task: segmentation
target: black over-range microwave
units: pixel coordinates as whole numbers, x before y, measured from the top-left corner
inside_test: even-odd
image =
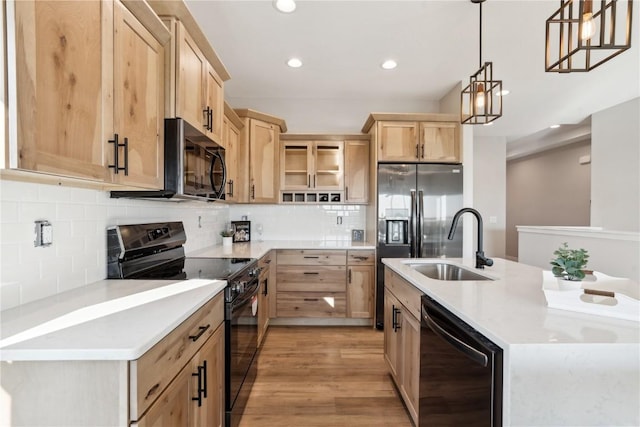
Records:
[[[199,130],[180,118],[165,119],[164,174],[164,190],[123,191],[111,191],[111,198],[125,197],[132,198],[175,198],[212,201],[225,199],[226,173],[226,167],[224,159],[224,149]]]

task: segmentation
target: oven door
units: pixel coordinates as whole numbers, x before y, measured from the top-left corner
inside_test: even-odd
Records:
[[[236,425],[239,421],[255,377],[255,368],[254,357],[257,351],[258,319],[258,296],[259,282],[255,278],[245,288],[245,292],[233,301],[227,304],[227,325],[226,372],[227,380],[226,395],[227,425]]]

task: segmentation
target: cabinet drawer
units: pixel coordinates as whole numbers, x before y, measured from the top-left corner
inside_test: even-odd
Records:
[[[349,250],[347,253],[347,261],[348,265],[375,265],[375,250]]]
[[[385,268],[385,278],[384,282],[385,288],[393,293],[400,303],[404,305],[411,314],[417,319],[421,319],[421,297],[423,293],[412,285],[403,279],[389,268]]]
[[[346,265],[346,251],[342,250],[337,250],[333,251],[327,250],[279,250],[277,253],[277,261],[278,265]]]
[[[346,284],[346,267],[342,266],[319,266],[311,267],[289,266],[279,266],[277,270],[277,277],[276,282],[278,291],[297,291],[330,292],[344,292]]]
[[[330,317],[345,317],[346,309],[346,298],[344,292],[281,292],[279,291],[277,295],[277,317],[311,317],[315,318]]]
[[[224,320],[224,306],[223,293],[220,293],[182,323],[138,359],[131,362],[130,367],[131,394],[130,405],[131,420],[138,420],[145,411],[162,392],[179,372],[213,333]]]

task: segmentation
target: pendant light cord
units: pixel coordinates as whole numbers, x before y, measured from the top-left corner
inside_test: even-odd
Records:
[[[482,66],[482,2],[480,2],[479,5],[480,10],[479,17],[479,68],[483,67]]]

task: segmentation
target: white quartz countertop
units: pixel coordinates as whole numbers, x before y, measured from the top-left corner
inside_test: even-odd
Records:
[[[420,290],[433,298],[467,323],[503,348],[515,345],[538,344],[640,344],[640,323],[632,321],[555,309],[548,307],[542,288],[542,269],[502,259],[494,259],[494,266],[480,270],[474,268],[474,259],[447,259],[448,262],[466,267],[480,274],[496,279],[489,281],[447,281],[431,279],[415,271],[407,263],[443,261],[434,259],[409,260],[395,259],[383,259],[382,262]]]
[[[233,243],[231,248],[224,247],[221,245],[212,246],[193,251],[186,255],[190,257],[215,257],[238,258],[260,258],[273,249],[332,249],[345,250],[364,249],[375,250],[375,244],[364,242],[353,242],[346,240],[269,240],[267,241],[256,241],[237,243]]]
[[[207,302],[224,289],[227,281],[215,280],[105,280],[1,312],[0,333],[0,360],[134,360],[138,358]]]

